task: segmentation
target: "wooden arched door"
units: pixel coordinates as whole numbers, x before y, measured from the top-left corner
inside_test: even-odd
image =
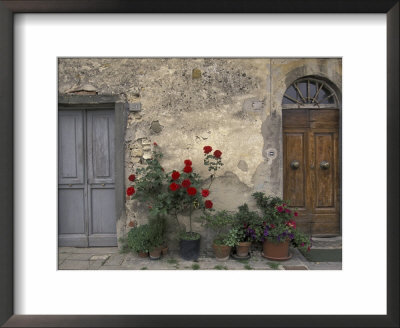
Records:
[[[297,219],[299,228],[314,235],[336,235],[340,233],[339,176],[339,112],[336,94],[324,83],[314,79],[303,79],[294,83],[286,92],[283,103],[283,163],[284,185],[284,197],[292,208],[296,208],[299,215]]]

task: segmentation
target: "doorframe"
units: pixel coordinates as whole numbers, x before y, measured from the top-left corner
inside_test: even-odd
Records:
[[[339,184],[338,188],[339,216],[339,223],[340,225],[339,230],[341,236],[342,234],[342,93],[341,88],[337,85],[329,78],[325,76],[321,73],[313,74],[302,74],[304,70],[297,68],[287,74],[284,83],[284,87],[280,90],[281,92],[280,99],[283,99],[283,96],[288,88],[295,82],[301,79],[305,79],[309,78],[319,80],[325,82],[335,93],[337,97],[337,108],[339,112],[339,145],[338,143],[339,151],[338,157],[339,163]],[[281,148],[280,155],[283,160],[283,120],[281,120]],[[280,106],[281,116],[283,116],[284,107],[280,101]],[[286,177],[282,176],[282,181],[285,182],[285,178]],[[284,188],[282,188],[282,196],[283,194]],[[283,170],[282,171],[282,175],[283,175]]]
[[[125,137],[125,132],[128,114],[128,104],[122,96],[117,95],[58,95],[58,108],[57,113],[61,110],[66,110],[82,108],[89,109],[100,109],[105,108],[114,110],[115,154],[115,203],[116,229],[117,243],[119,234],[118,229],[118,221],[122,220],[124,223],[126,214],[124,210],[125,198],[124,187]],[[58,166],[58,157],[57,159],[57,168]],[[58,221],[57,223],[57,230],[58,228]]]

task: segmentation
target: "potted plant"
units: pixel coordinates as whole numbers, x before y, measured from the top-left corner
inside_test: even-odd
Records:
[[[164,237],[165,229],[165,219],[159,217],[155,219],[151,219],[149,225],[149,253],[150,259],[155,260],[160,259],[161,257],[162,250],[165,246],[165,241]]]
[[[238,227],[233,226],[234,221],[232,216],[226,211],[219,211],[212,215],[208,213],[203,216],[204,221],[206,226],[214,231],[215,235],[212,246],[217,260],[221,261],[225,261],[229,258],[231,251],[232,247],[238,243]]]
[[[126,240],[126,247],[131,250],[138,253],[139,257],[143,258],[148,256],[148,254],[150,247],[150,232],[148,223],[143,225],[133,227],[128,233]]]
[[[312,240],[303,233],[296,229],[296,223],[294,219],[297,215],[297,212],[289,209],[287,204],[281,198],[277,197],[266,196],[264,193],[258,192],[253,194],[258,206],[262,212],[262,231],[259,235],[259,239],[263,242],[263,251],[262,255],[267,258],[273,260],[286,260],[290,258],[289,245],[300,248],[302,250],[310,250]]]
[[[212,147],[204,146],[204,165],[208,166],[208,170],[213,172],[210,176],[210,182],[207,188],[202,188],[204,183],[199,174],[195,173],[190,158],[184,161],[184,167],[181,171],[175,170],[169,173],[169,180],[168,191],[164,198],[164,205],[167,209],[168,214],[173,216],[176,220],[179,232],[179,238],[180,254],[183,259],[195,261],[198,259],[200,252],[200,234],[193,231],[192,223],[194,212],[200,210],[204,213],[208,211],[212,211],[213,206],[213,202],[207,198],[210,194],[210,190],[214,177],[215,172],[223,165],[221,159],[222,152],[217,150],[211,155]],[[188,226],[181,224],[178,218],[178,214],[186,214],[188,217]]]
[[[192,219],[195,211],[200,210],[204,212],[212,210],[213,204],[211,200],[205,199],[211,194],[209,190],[213,181],[215,172],[223,165],[221,158],[222,152],[216,149],[211,155],[212,147],[208,146],[204,146],[204,164],[208,166],[209,172],[213,171],[210,175],[210,182],[207,188],[202,188],[204,183],[201,179],[200,175],[194,172],[191,159],[185,159],[183,170],[174,170],[166,174],[160,163],[163,155],[158,145],[154,142],[154,148],[152,158],[146,160],[147,166],[136,170],[137,178],[133,175],[134,179],[129,179],[131,182],[136,181],[135,186],[131,185],[127,190],[128,197],[134,197],[148,205],[150,217],[161,217],[170,216],[174,217],[177,223],[181,257],[187,260],[198,260],[200,249],[200,235],[192,230]],[[187,226],[179,222],[178,214],[188,215],[189,221]]]
[[[257,236],[261,234],[262,228],[260,224],[260,217],[257,212],[250,211],[247,204],[242,204],[244,205],[238,207],[238,212],[234,216],[235,225],[237,228],[237,241],[235,249],[236,253],[234,254],[238,257],[248,257],[250,254],[251,245],[253,241],[257,240]]]

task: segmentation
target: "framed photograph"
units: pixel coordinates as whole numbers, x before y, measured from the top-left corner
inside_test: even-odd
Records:
[[[0,1],[1,41],[1,167],[0,291],[0,323],[6,326],[164,326],[282,326],[398,326],[398,148],[398,86],[399,2],[395,1],[339,4],[335,1],[311,2],[300,6],[297,1],[259,3],[235,1],[229,4],[192,4],[152,2],[94,1],[88,4],[65,1]],[[165,188],[167,193],[186,191],[183,196],[200,198],[190,206],[219,209],[218,202],[228,208],[251,194],[245,187],[287,197],[297,208],[280,203],[273,207],[278,214],[298,216],[297,228],[309,229],[314,237],[343,236],[343,264],[321,271],[316,264],[301,272],[297,253],[286,252],[288,261],[297,260],[281,270],[256,270],[276,256],[259,249],[260,259],[252,254],[241,270],[219,270],[223,262],[207,264],[197,260],[186,270],[145,270],[137,265],[136,256],[129,258],[115,252],[89,254],[83,251],[67,254],[74,247],[123,247],[126,233],[145,223],[135,198],[140,192],[140,166],[147,163],[171,175]],[[216,194],[197,183],[188,170],[204,159],[205,164],[216,168],[228,158],[215,182]],[[201,252],[209,252],[204,242],[212,242],[213,234],[202,233]],[[270,238],[274,224],[265,222],[261,238]],[[290,237],[296,227],[288,216],[284,229]],[[299,181],[305,181],[304,205],[297,193]],[[163,151],[166,159],[162,167],[151,161]],[[175,170],[174,157],[185,159],[185,168]],[[147,260],[145,269],[157,269],[160,262]],[[191,220],[185,223],[190,231],[203,228]],[[228,184],[240,190],[241,198],[232,196]],[[315,157],[318,173],[304,160]],[[171,238],[161,238],[169,243],[169,251],[178,251]],[[147,204],[146,212],[159,208],[156,202]],[[245,224],[249,239],[258,233]],[[180,266],[166,256],[165,266]],[[117,225],[110,225],[107,216],[116,216]],[[111,161],[113,151],[123,160]],[[250,299],[240,308],[236,300]],[[300,238],[295,246],[307,248]],[[319,192],[313,196],[313,180]],[[301,172],[305,179],[295,180]]]

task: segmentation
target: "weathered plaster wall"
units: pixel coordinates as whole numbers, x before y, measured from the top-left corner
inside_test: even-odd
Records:
[[[180,59],[176,58],[164,59],[153,58],[149,59],[85,59],[75,58],[59,60],[59,92],[63,94],[82,89],[95,91],[99,94],[120,94],[130,103],[141,103],[141,112],[129,112],[125,134],[125,180],[145,159],[150,157],[153,142],[157,142],[165,154],[163,165],[166,171],[183,168],[183,159],[190,158],[196,171],[205,177],[209,173],[203,165],[203,146],[208,145],[221,150],[224,164],[212,186],[210,198],[214,203],[214,208],[232,210],[245,202],[252,204],[251,195],[254,191],[263,191],[269,194],[282,195],[282,183],[281,105],[283,93],[296,78],[311,75],[330,80],[339,88],[341,84],[341,59],[221,59]],[[132,219],[142,223],[146,221],[146,209],[140,207],[133,201],[126,201],[126,219],[118,221],[118,235],[123,235],[129,228],[128,224]],[[205,241],[211,238],[204,230]],[[177,245],[172,240],[170,245]],[[198,224],[198,229],[204,229]]]

